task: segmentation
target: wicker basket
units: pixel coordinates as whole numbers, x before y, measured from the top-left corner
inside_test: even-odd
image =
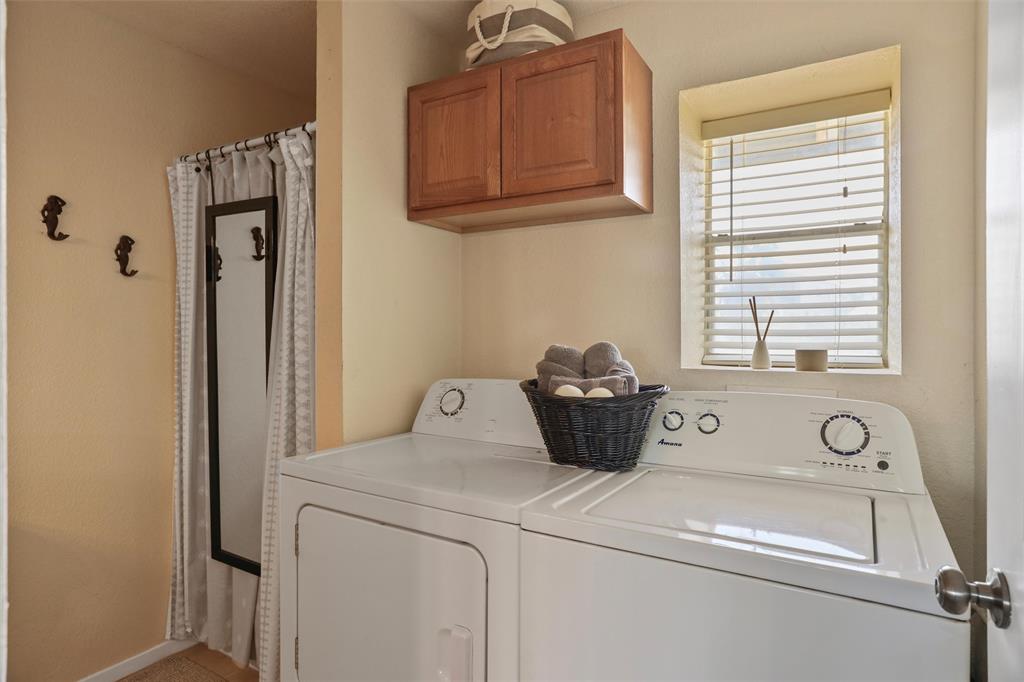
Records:
[[[526,395],[537,421],[551,460],[556,463],[606,471],[629,471],[637,465],[646,437],[647,428],[658,401],[670,389],[663,385],[641,385],[638,394],[599,399],[553,396],[539,391],[536,379],[521,382],[520,387]]]

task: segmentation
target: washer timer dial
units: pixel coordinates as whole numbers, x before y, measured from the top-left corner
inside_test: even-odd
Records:
[[[670,431],[676,431],[680,429],[684,422],[684,417],[682,413],[676,410],[671,410],[664,414],[662,421],[664,428]]]
[[[822,442],[831,452],[843,456],[852,456],[858,454],[868,447],[870,440],[870,432],[865,422],[857,416],[846,413],[839,413],[827,418],[821,425],[820,434]]]
[[[440,411],[446,416],[453,416],[459,412],[463,407],[465,403],[465,393],[459,388],[449,388],[441,397],[439,403]]]

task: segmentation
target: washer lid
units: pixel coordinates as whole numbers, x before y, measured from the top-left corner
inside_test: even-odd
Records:
[[[874,518],[871,499],[866,496],[822,488],[798,488],[756,479],[725,478],[701,473],[658,470],[634,479],[615,493],[585,510],[584,514],[613,521],[623,521],[673,531],[683,531],[849,561],[871,563],[875,562],[874,541]]]
[[[933,583],[936,570],[944,564],[957,564],[928,495],[906,494],[693,469],[641,467],[630,473],[593,474],[523,508],[520,522],[523,530],[633,553],[913,610],[964,621],[967,615],[953,616],[943,611],[935,598]]]
[[[519,523],[520,507],[589,473],[585,470],[551,464],[545,451],[532,448],[421,434],[405,434],[283,460],[281,466],[282,474],[352,490],[505,522]]]

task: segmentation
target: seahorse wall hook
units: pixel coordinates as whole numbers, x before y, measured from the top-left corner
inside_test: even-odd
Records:
[[[135,242],[132,238],[126,235],[122,235],[119,240],[114,250],[116,260],[119,265],[120,274],[126,277],[132,277],[136,275],[138,271],[134,269],[128,271],[129,260],[132,249]]]
[[[51,240],[60,241],[67,239],[70,235],[58,231],[59,219],[67,202],[57,195],[49,195],[41,210],[42,222],[46,225],[47,235]]]
[[[265,247],[265,240],[260,227],[256,226],[251,228],[251,232],[254,242],[255,254],[251,257],[256,261],[261,261],[265,259],[264,249]]]

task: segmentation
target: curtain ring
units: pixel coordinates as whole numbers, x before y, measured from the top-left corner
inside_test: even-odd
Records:
[[[249,147],[248,139],[247,139],[243,141],[243,145],[246,151],[252,151]]]
[[[309,131],[307,129],[308,121],[307,123],[303,123],[301,127],[302,131],[308,135],[309,133]]]
[[[236,152],[240,151],[238,148],[238,143],[239,145],[241,141],[235,141],[237,142],[233,144],[234,150]]]

